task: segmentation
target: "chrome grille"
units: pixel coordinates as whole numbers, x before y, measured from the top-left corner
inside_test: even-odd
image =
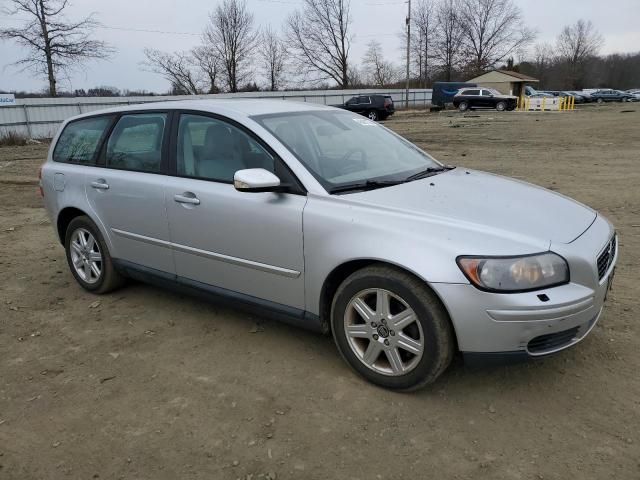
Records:
[[[613,261],[616,253],[617,237],[615,234],[599,255],[597,259],[597,263],[598,277],[600,281],[607,272]]]

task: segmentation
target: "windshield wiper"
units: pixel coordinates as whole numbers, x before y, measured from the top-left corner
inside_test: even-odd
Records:
[[[407,177],[405,181],[409,182],[415,180],[429,177],[435,175],[444,171],[450,170],[456,167],[451,166],[443,166],[441,167],[429,167],[417,173]]]
[[[334,188],[330,190],[330,194],[339,193],[343,193],[351,191],[363,191],[397,185],[405,182],[405,180],[366,180],[368,181],[350,184],[342,185]]]

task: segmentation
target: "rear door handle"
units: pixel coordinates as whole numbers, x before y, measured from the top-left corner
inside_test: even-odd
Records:
[[[185,192],[182,194],[178,194],[174,195],[174,201],[178,203],[194,205],[198,205],[200,204],[200,200],[191,192]]]
[[[109,188],[109,186],[104,179],[99,179],[99,180],[92,182],[91,183],[91,187],[95,189],[104,190],[110,189]]]

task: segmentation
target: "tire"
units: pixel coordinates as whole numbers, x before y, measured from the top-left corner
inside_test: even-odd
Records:
[[[359,374],[372,383],[385,388],[402,391],[413,391],[434,382],[448,367],[453,357],[455,348],[455,337],[448,314],[441,303],[423,281],[399,269],[384,265],[373,265],[353,273],[339,287],[332,302],[331,323],[334,340],[342,357]],[[399,324],[394,324],[402,315],[406,318]],[[380,305],[388,305],[381,310]],[[359,312],[364,312],[368,320]],[[385,316],[380,312],[389,312]]]
[[[367,116],[370,120],[374,121],[378,121],[379,117],[378,113],[374,110],[370,110],[372,111],[367,112]]]
[[[599,104],[601,104],[605,101],[601,98],[597,98],[596,101]]]
[[[464,101],[462,103],[461,101],[458,107],[458,108],[460,112],[464,112],[468,110],[469,109],[469,105],[468,102]]]
[[[501,101],[496,104],[496,110],[501,112],[506,110],[507,109],[507,105],[506,102],[502,101]]]
[[[72,274],[76,280],[85,290],[98,294],[107,293],[121,286],[124,282],[124,278],[115,270],[114,265],[106,244],[99,230],[91,219],[86,216],[78,216],[71,221],[66,231],[65,238],[65,248],[67,261]]]

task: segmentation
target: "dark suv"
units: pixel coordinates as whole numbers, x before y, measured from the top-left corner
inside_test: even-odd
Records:
[[[364,95],[362,96],[355,96],[350,99],[343,105],[337,105],[337,107],[357,113],[366,116],[370,119],[375,121],[380,120],[384,120],[390,116],[395,112],[394,104],[392,98],[387,95]]]
[[[489,88],[467,88],[461,90],[454,96],[453,105],[461,111],[465,111],[469,109],[482,108],[491,108],[500,111],[509,110],[514,110],[517,106],[517,97],[508,95],[504,95],[496,90]]]

